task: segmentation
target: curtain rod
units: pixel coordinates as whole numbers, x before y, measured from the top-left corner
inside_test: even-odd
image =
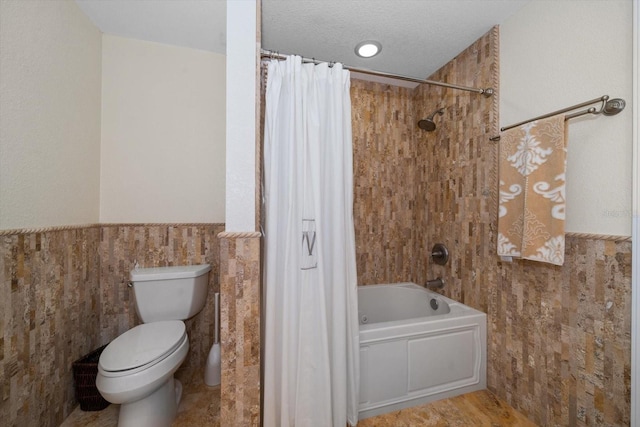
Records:
[[[349,66],[343,64],[343,68],[351,71],[369,75],[396,79],[423,84],[435,85],[448,88],[461,90],[478,93],[488,97],[492,96],[494,93],[494,88],[487,88],[483,89],[452,84],[441,82],[415,78],[398,74],[384,72]],[[286,55],[271,51],[265,50],[261,50],[261,59],[272,59],[283,60],[287,58]],[[302,61],[305,63],[310,63],[319,64],[329,61],[321,61],[314,58],[304,58],[303,56]]]
[[[600,102],[602,103],[600,110],[598,110],[594,107],[565,116],[565,121],[574,118],[588,114],[594,114],[592,115],[603,114],[609,116],[615,115],[622,111],[625,107],[625,102],[623,99],[617,98],[609,100],[608,94],[603,96],[578,104],[549,113],[545,114],[504,127],[500,128],[501,132],[517,127],[530,122],[550,117],[577,109]],[[492,141],[496,141],[500,140],[500,135],[489,138]]]

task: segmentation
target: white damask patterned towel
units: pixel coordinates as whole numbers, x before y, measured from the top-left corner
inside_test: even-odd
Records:
[[[500,141],[499,179],[500,189],[497,255],[508,257],[516,257],[562,265],[564,261],[565,238],[564,233],[565,211],[565,179],[567,142],[564,116],[555,116],[550,118],[531,122],[516,128],[503,132]]]

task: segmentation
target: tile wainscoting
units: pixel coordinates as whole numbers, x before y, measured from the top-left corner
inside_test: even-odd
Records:
[[[0,404],[0,418],[6,426],[58,426],[76,405],[71,363],[100,345],[99,228],[94,225],[80,228],[58,229],[0,235],[0,385],[2,389]]]
[[[139,322],[130,303],[132,296],[128,287],[128,273],[136,260],[142,267],[207,263],[212,265],[207,302],[202,312],[186,322],[190,340],[190,352],[176,376],[187,381],[195,374],[201,374],[213,341],[213,294],[219,290],[219,242],[217,236],[224,228],[223,224],[105,224],[73,227],[57,227],[35,230],[0,230],[0,372],[0,385],[2,389],[0,404],[0,417],[9,425],[57,426],[69,415],[76,403],[71,364],[83,355],[113,339]]]
[[[221,426],[259,426],[261,413],[260,395],[261,391],[260,359],[261,333],[260,315],[261,309],[261,286],[260,255],[261,233],[239,233],[225,232],[218,235],[221,243],[220,257],[221,299],[221,331],[222,371],[221,394]]]
[[[101,342],[106,343],[140,322],[135,312],[132,290],[127,286],[129,279],[129,272],[133,269],[136,261],[142,267],[182,265],[211,264],[212,269],[209,275],[209,290],[205,306],[201,312],[185,322],[190,340],[189,354],[176,374],[177,379],[188,380],[195,374],[202,374],[214,337],[214,293],[219,291],[220,244],[217,235],[224,230],[224,224],[103,224],[100,229],[100,289],[101,293],[100,334]]]

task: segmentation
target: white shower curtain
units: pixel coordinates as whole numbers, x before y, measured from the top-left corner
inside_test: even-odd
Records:
[[[357,310],[357,293],[353,215],[353,184],[350,77],[340,64],[303,65],[300,57],[294,56],[284,61],[270,61],[268,69],[264,139],[265,185],[265,276],[266,296],[264,414],[264,425],[268,427],[295,426],[341,426],[357,424],[359,376],[359,344]]]

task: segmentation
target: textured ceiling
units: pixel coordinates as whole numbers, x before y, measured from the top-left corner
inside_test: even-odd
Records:
[[[425,79],[495,25],[499,24],[530,0],[262,0],[262,48],[324,60],[340,62],[348,65]],[[75,0],[100,30],[109,34],[224,53],[226,46],[226,0]],[[382,51],[377,57],[366,59],[357,57],[353,51],[357,42],[371,39],[382,43]]]
[[[341,62],[347,65],[400,74],[418,78],[426,78],[458,54],[495,25],[500,24],[529,0],[262,0],[262,46],[266,49],[329,61]],[[376,40],[382,44],[381,54],[365,60],[355,55],[354,50],[357,43],[364,40]]]
[[[81,9],[102,32],[113,35],[210,51],[223,54],[226,52],[226,0],[75,0]]]

